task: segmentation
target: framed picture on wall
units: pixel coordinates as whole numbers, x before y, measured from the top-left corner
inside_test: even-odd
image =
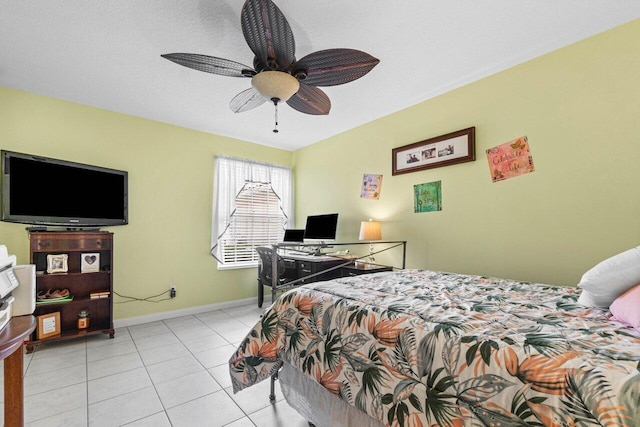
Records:
[[[381,187],[383,175],[377,174],[364,174],[363,178],[363,182],[360,197],[367,199],[378,200],[380,196]]]
[[[392,149],[392,175],[395,175],[467,162],[475,161],[475,127],[469,128]]]
[[[442,211],[442,188],[441,181],[436,181],[434,182],[414,185],[414,212],[417,213],[438,211]]]

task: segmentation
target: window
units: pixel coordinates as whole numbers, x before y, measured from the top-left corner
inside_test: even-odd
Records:
[[[258,258],[255,248],[259,246],[267,246],[281,241],[287,224],[293,224],[292,182],[291,169],[285,167],[229,158],[217,157],[216,162],[214,184],[214,198],[211,253],[219,261],[219,268],[230,268],[251,267],[257,265]]]
[[[264,183],[247,182],[236,198],[236,209],[231,215],[229,225],[218,241],[221,246],[222,264],[244,264],[249,263],[254,264],[259,260],[255,248],[259,246],[269,246],[274,243],[282,241],[286,220],[280,207],[280,200],[272,189],[270,184]]]

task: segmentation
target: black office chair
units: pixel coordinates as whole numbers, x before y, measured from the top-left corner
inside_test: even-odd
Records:
[[[272,257],[274,252],[272,248],[266,247],[256,247],[256,251],[260,257],[260,260],[258,270],[258,306],[262,307],[264,296],[264,286],[272,287],[273,283],[272,266]],[[277,271],[278,275],[277,284],[279,285],[285,283],[287,279],[283,277],[285,272],[285,263],[281,256],[276,253],[277,259]],[[272,294],[275,294],[274,290],[272,288]]]

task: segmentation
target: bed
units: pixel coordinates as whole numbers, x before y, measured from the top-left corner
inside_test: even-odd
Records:
[[[279,297],[247,335],[229,361],[234,393],[279,373],[283,392],[289,403],[315,425],[472,426],[564,426],[640,426],[640,332],[613,319],[608,309],[588,308],[577,303],[582,289],[571,287],[558,287],[485,277],[421,270],[401,270],[316,283],[296,288]]]

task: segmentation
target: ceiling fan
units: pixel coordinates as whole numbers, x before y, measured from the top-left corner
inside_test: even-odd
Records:
[[[365,75],[378,64],[379,60],[364,52],[352,49],[339,48],[316,51],[296,61],[295,54],[295,40],[291,29],[285,17],[278,7],[270,0],[246,0],[241,11],[241,25],[245,40],[254,54],[253,68],[231,60],[199,54],[183,53],[162,54],[162,57],[181,65],[200,71],[226,76],[251,78],[252,87],[241,92],[232,99],[229,105],[231,110],[236,113],[247,111],[260,106],[268,100],[272,101],[275,107],[275,127],[273,132],[277,133],[278,118],[277,113],[278,103],[283,101],[296,110],[306,114],[325,115],[329,113],[331,106],[330,98],[317,86],[335,86],[353,81]]]

